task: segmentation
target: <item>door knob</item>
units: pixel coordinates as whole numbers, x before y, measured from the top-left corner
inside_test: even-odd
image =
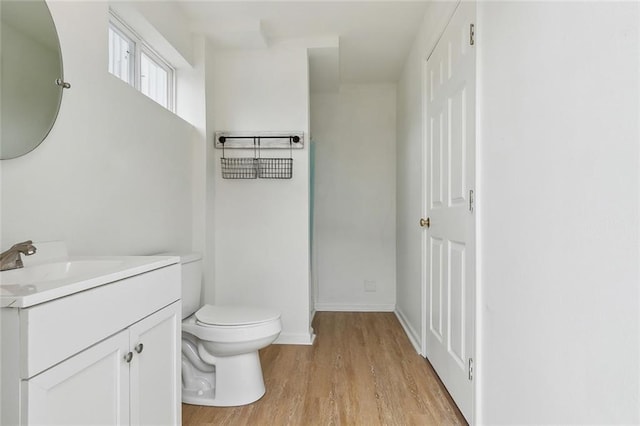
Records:
[[[143,350],[144,345],[142,343],[138,343],[134,348],[137,353],[141,353]]]
[[[133,353],[131,352],[127,352],[129,353],[125,354],[124,359],[127,363],[130,363],[133,357]]]
[[[430,218],[427,217],[426,219],[422,218],[420,220],[420,226],[424,228],[424,227],[429,228],[430,226]]]

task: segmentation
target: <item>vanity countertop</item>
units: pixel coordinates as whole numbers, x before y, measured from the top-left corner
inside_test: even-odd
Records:
[[[171,265],[179,263],[179,257],[175,256],[92,256],[90,257],[71,257],[25,266],[24,268],[0,272],[0,308],[25,308],[137,275]]]

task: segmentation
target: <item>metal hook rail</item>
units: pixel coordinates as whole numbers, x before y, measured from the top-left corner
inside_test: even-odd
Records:
[[[242,132],[232,132],[222,131],[215,133],[215,147],[221,149],[252,149],[256,143],[262,149],[300,149],[304,148],[304,132],[260,132],[256,133]]]

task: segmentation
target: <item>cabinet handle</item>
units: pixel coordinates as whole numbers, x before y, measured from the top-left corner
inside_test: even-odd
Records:
[[[133,353],[132,352],[128,352],[124,357],[125,361],[128,363],[130,363],[133,357]]]
[[[144,347],[145,346],[141,343],[137,344],[134,348],[135,350],[138,354],[142,352]]]

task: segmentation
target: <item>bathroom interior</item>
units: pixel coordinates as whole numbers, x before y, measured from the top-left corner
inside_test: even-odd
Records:
[[[184,314],[179,300],[185,259],[196,254],[200,306],[253,306],[276,327],[266,344],[313,345],[317,335],[311,324],[317,311],[394,312],[416,352],[425,355],[426,315],[425,272],[424,183],[428,181],[423,143],[426,126],[423,115],[426,59],[459,6],[472,3],[477,34],[476,119],[477,269],[474,330],[476,367],[468,423],[640,423],[640,268],[638,98],[640,80],[637,3],[458,2],[454,1],[259,2],[125,1],[43,1],[52,23],[28,18],[25,40],[15,35],[2,1],[2,130],[0,172],[0,252],[29,239],[37,252],[22,256],[26,270],[50,257],[130,259],[145,255],[147,264],[127,263],[130,273],[75,289],[82,305],[73,315],[58,307],[26,314],[16,313],[55,303],[25,293],[24,305],[10,305],[9,275],[2,275],[2,364],[16,366],[14,375],[2,370],[2,424],[38,424],[57,411],[24,408],[45,399],[34,387],[9,387],[55,364],[42,353],[59,354],[56,364],[89,347],[103,350],[93,332],[123,340],[120,330],[129,330],[121,353],[141,356],[135,325],[160,307],[171,306],[161,321],[178,338]],[[109,27],[114,20],[123,23],[174,69],[168,109],[109,71]],[[285,158],[293,165],[285,179],[224,177],[224,158],[256,157]],[[49,55],[62,59],[61,72],[47,70],[46,87],[33,82],[34,61]],[[124,422],[139,423],[140,408],[154,404],[131,391],[132,406],[118,412]],[[165,370],[177,374],[161,397],[181,398],[179,355]],[[43,320],[44,341],[25,339],[18,330]],[[604,88],[588,86],[612,69],[620,74]],[[24,62],[17,70],[5,60],[11,51]],[[38,39],[41,28],[48,26],[58,40]],[[179,424],[179,406],[161,414]],[[56,107],[54,113],[39,111],[46,96]],[[61,326],[48,330],[49,315],[59,315]],[[10,146],[13,138],[33,142],[24,148]],[[616,220],[609,220],[605,205],[616,206]],[[540,223],[552,203],[554,219]],[[600,360],[616,357],[616,366],[602,366]],[[586,350],[595,337],[607,344]],[[39,120],[52,124],[37,136]],[[76,323],[100,313],[107,319]],[[114,293],[94,294],[94,289],[113,288]],[[607,328],[600,324],[596,311],[607,317]],[[592,229],[591,224],[605,221],[606,229]],[[592,30],[587,46],[579,35]],[[59,300],[73,300],[71,293],[59,293]],[[157,276],[158,288],[143,280]],[[548,347],[563,348],[549,356]],[[523,369],[522,360],[536,360]],[[249,365],[238,360],[237,371]],[[67,327],[80,337],[59,330]]]

